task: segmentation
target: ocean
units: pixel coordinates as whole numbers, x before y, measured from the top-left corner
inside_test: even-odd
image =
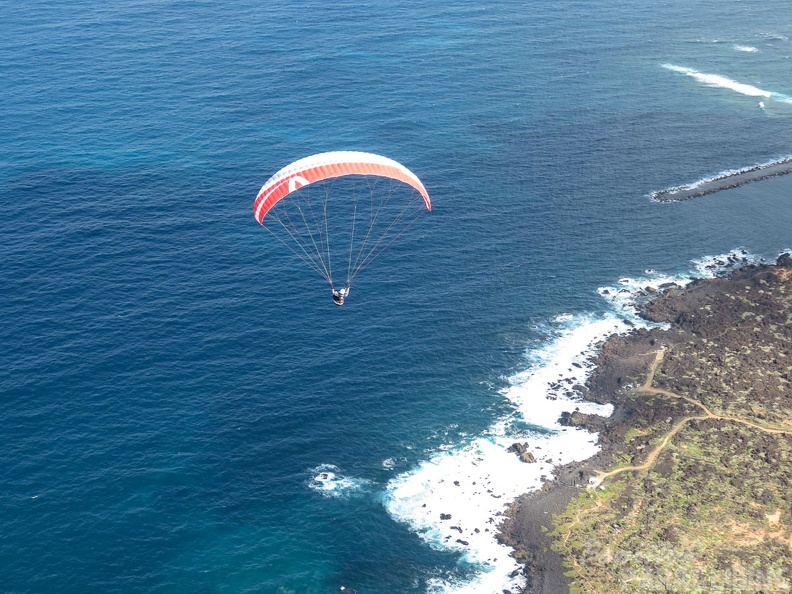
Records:
[[[741,262],[771,260],[792,246],[792,177],[779,177],[685,202],[654,203],[654,192],[792,155],[792,22],[786,1],[550,2],[309,1],[235,2],[36,0],[0,5],[0,316],[0,532],[0,589],[7,592],[127,592],[298,593],[517,592],[516,564],[494,536],[502,507],[518,494],[538,487],[555,465],[596,452],[596,435],[560,427],[557,417],[577,407],[609,415],[610,409],[580,402],[575,385],[586,381],[597,343],[640,322],[631,306],[639,288],[718,272],[729,254]],[[338,149],[383,154],[408,166],[425,184],[434,206],[357,277],[345,307],[334,307],[325,281],[257,225],[251,209],[260,186],[280,168],[303,156]],[[537,464],[522,464],[505,447],[526,440],[539,455]]]

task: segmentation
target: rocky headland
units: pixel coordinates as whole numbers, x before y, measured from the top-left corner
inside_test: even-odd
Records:
[[[792,256],[783,254],[774,265],[747,266],[721,278],[695,281],[685,287],[671,286],[643,307],[642,316],[666,326],[641,330],[609,339],[600,350],[596,370],[583,391],[586,399],[615,405],[613,416],[606,418],[569,411],[562,422],[598,432],[601,450],[595,457],[560,468],[542,490],[519,497],[510,508],[500,534],[501,541],[513,547],[527,577],[526,593],[588,592],[789,592],[792,588]]]

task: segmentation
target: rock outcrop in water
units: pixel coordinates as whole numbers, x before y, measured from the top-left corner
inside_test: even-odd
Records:
[[[529,463],[534,463],[537,461],[535,457],[528,449],[528,444],[514,443],[506,450],[508,451],[517,454],[519,458],[522,462]]]
[[[737,171],[719,176],[694,184],[672,188],[655,192],[650,196],[654,200],[664,202],[670,202],[686,200],[741,186],[750,183],[790,173],[792,172],[792,158],[790,158]]]

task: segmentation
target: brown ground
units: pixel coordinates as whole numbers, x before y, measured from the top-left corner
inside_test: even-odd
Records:
[[[653,321],[670,323],[670,329],[639,330],[627,336],[613,336],[603,347],[585,396],[595,402],[615,404],[614,414],[607,419],[572,412],[566,419],[569,424],[584,426],[599,433],[602,451],[594,458],[559,469],[555,478],[541,492],[524,495],[514,503],[501,529],[501,540],[515,548],[515,556],[525,563],[528,593],[556,593],[570,590],[562,555],[551,550],[552,517],[565,509],[586,490],[590,479],[607,483],[616,479],[604,474],[615,467],[623,467],[618,476],[628,485],[618,501],[631,501],[629,481],[641,476],[651,467],[652,476],[662,481],[664,472],[677,472],[684,466],[683,488],[695,488],[698,473],[705,472],[696,462],[683,466],[677,461],[685,455],[685,441],[712,430],[715,439],[706,442],[727,466],[731,456],[753,454],[744,450],[748,446],[768,469],[785,463],[778,458],[778,439],[791,439],[785,428],[792,428],[792,259],[786,254],[773,266],[751,266],[735,272],[726,278],[698,281],[684,288],[672,287],[645,307],[644,316]],[[737,518],[723,533],[748,543],[755,538]],[[788,520],[789,510],[765,513],[770,527]],[[707,465],[707,479],[717,487],[719,479]],[[662,527],[645,527],[644,534],[663,534]],[[737,473],[727,478],[732,482],[742,480]],[[656,363],[657,373],[649,373]]]

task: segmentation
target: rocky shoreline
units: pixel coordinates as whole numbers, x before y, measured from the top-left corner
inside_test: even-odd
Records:
[[[499,540],[514,549],[514,557],[523,565],[527,583],[523,594],[553,593],[569,591],[570,582],[561,555],[552,549],[553,516],[562,513],[586,488],[595,472],[609,469],[619,461],[631,460],[634,465],[644,457],[650,442],[627,437],[635,427],[658,427],[692,413],[672,399],[635,398],[635,388],[643,382],[658,350],[667,347],[677,354],[667,365],[675,377],[692,377],[700,371],[695,346],[717,343],[717,352],[740,353],[741,374],[747,369],[755,370],[763,377],[777,377],[782,387],[760,380],[751,383],[748,406],[760,423],[765,410],[784,410],[792,396],[783,386],[791,387],[792,376],[787,367],[792,361],[769,359],[765,353],[779,350],[781,358],[792,343],[792,324],[787,319],[776,320],[777,311],[788,309],[792,298],[792,256],[782,253],[775,265],[752,265],[737,270],[723,278],[698,280],[685,287],[672,286],[642,307],[641,315],[651,321],[668,323],[668,328],[638,329],[626,336],[612,336],[603,346],[596,361],[596,369],[584,390],[584,398],[602,404],[614,404],[614,414],[607,418],[571,412],[563,416],[562,423],[586,428],[599,434],[600,452],[592,458],[556,469],[554,479],[547,482],[541,490],[521,496],[510,507],[500,528]],[[750,328],[763,341],[758,349],[747,349],[741,338],[747,329],[736,330],[747,322],[761,326]],[[720,389],[719,396],[730,399],[730,385]]]

